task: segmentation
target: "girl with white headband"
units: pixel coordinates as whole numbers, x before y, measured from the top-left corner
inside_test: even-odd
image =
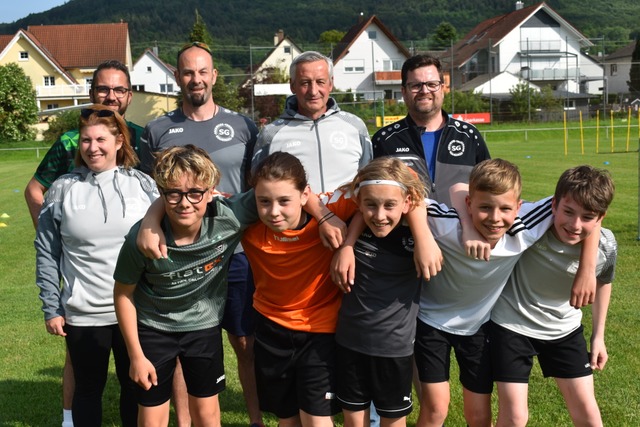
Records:
[[[415,238],[403,217],[417,206],[422,206],[427,191],[419,177],[398,158],[383,157],[374,160],[359,171],[350,186],[367,227],[353,246],[356,262],[354,284],[341,287],[345,293],[339,313],[336,332],[337,354],[336,360],[337,398],[343,409],[345,427],[368,425],[369,407],[373,401],[383,425],[406,426],[406,417],[412,410],[413,339],[415,334],[421,279],[417,277],[413,259]]]

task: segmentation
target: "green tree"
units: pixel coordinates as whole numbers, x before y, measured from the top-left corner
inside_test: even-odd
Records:
[[[336,44],[340,42],[345,35],[347,33],[345,32],[334,29],[332,30],[328,30],[321,33],[318,42],[325,44]]]
[[[197,9],[195,11],[195,21],[189,35],[189,42],[202,42],[212,47],[213,45],[213,39],[208,30],[204,21],[199,13]]]
[[[515,119],[518,120],[528,121],[529,118],[532,111],[539,107],[540,103],[540,96],[537,91],[525,83],[520,83],[509,90],[509,91],[512,96],[511,102],[509,108]]]
[[[80,113],[80,109],[75,109],[62,112],[58,114],[54,117],[50,117],[49,122],[49,128],[44,132],[43,137],[45,141],[53,142],[59,138],[65,132],[78,128]]]
[[[480,93],[459,91],[455,90],[453,94],[455,102],[455,109],[456,113],[476,113],[489,111],[489,104],[487,100],[483,98]],[[443,105],[451,105],[451,91],[445,94]]]
[[[638,39],[635,46],[634,50],[632,54],[632,64],[630,70],[629,77],[629,81],[627,83],[630,92],[636,94],[640,92],[640,39]]]
[[[234,111],[240,111],[240,110],[245,102],[243,98],[239,95],[237,86],[231,84],[227,84],[224,77],[219,75],[212,90],[214,101],[218,104]]]
[[[35,92],[30,78],[24,74],[22,68],[15,63],[10,63],[4,66],[0,66],[0,140],[11,141],[19,141],[33,139],[35,133],[30,125],[37,123],[38,119],[37,114],[38,110]]]
[[[605,52],[608,54],[613,52],[620,47],[628,44],[630,40],[629,36],[630,32],[629,29],[618,25],[616,26],[606,27],[602,30],[605,38]]]
[[[536,96],[537,104],[536,108],[540,108],[543,112],[558,112],[563,110],[563,103],[562,99],[558,99],[555,95],[551,86],[546,85],[541,88],[540,96]]]
[[[438,48],[446,48],[450,46],[452,41],[454,42],[458,40],[457,32],[454,26],[447,21],[442,22],[436,27],[435,32],[432,37],[432,41],[433,47]]]

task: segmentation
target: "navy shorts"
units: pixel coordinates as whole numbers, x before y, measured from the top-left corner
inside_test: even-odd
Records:
[[[176,363],[176,358],[179,357],[182,367],[187,390],[189,395],[200,398],[209,397],[217,394],[225,389],[225,378],[223,358],[224,353],[220,328],[216,327],[191,332],[171,333],[155,330],[138,324],[138,331],[140,343],[145,356],[155,367],[158,380],[158,385],[146,390],[136,386],[138,403],[143,406],[158,406],[169,400],[171,396],[173,379]]]
[[[258,314],[257,318],[254,344],[256,379],[260,410],[274,414],[279,418],[288,418],[298,415],[300,410],[315,416],[329,416],[339,413],[340,409],[335,398],[335,341],[333,333],[313,333],[288,329]]]
[[[228,276],[228,290],[224,313],[221,325],[228,333],[237,336],[253,336],[255,327],[255,310],[253,307],[253,295],[255,288],[252,273],[248,261],[243,251],[232,255],[229,265]]]
[[[567,336],[553,340],[543,340],[527,337],[502,327],[496,324],[492,324],[490,338],[492,343],[491,350],[494,377],[495,381],[515,383],[528,383],[533,363],[533,357],[537,356],[544,377],[565,378],[577,378],[592,375],[592,370],[582,325]]]
[[[452,334],[437,329],[417,319],[416,338],[414,348],[414,353],[420,381],[426,383],[437,383],[449,380],[451,349],[453,348],[460,371],[460,381],[465,388],[473,393],[488,394],[493,391],[493,382],[491,370],[490,352],[488,338],[489,322],[483,324],[475,334],[467,336]]]
[[[384,357],[372,356],[348,349],[338,344],[336,353],[337,359],[336,365],[337,397],[341,408],[352,411],[362,411],[368,409],[373,401],[377,412],[383,418],[401,418],[412,412],[412,391],[413,357]]]

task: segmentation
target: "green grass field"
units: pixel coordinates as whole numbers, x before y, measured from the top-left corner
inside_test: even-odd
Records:
[[[619,256],[607,326],[608,364],[605,370],[595,374],[596,391],[605,424],[611,426],[640,426],[640,386],[636,376],[640,370],[640,342],[635,329],[640,303],[639,276],[636,263],[640,256],[638,237],[638,129],[634,122],[631,132],[629,152],[625,151],[627,133],[624,123],[617,121],[613,154],[604,129],[600,129],[600,154],[596,153],[595,131],[584,131],[584,155],[582,149],[579,130],[569,130],[566,156],[562,124],[539,126],[555,130],[540,131],[519,129],[508,132],[496,132],[508,128],[492,126],[480,129],[488,142],[492,156],[508,159],[520,167],[524,183],[523,198],[532,200],[552,194],[558,175],[568,167],[586,163],[611,170],[618,191],[603,225],[615,231],[619,246]],[[59,426],[61,421],[61,374],[64,355],[63,339],[46,334],[34,279],[34,251],[32,242],[34,233],[23,196],[23,190],[39,161],[34,151],[0,151],[0,252],[2,259],[0,266],[0,379],[0,426]],[[530,426],[569,426],[571,422],[553,380],[543,378],[536,364],[530,386]],[[221,394],[222,424],[226,426],[247,426],[248,420],[243,411],[243,402],[232,351],[227,345],[226,353],[227,375],[227,390]],[[116,378],[111,374],[104,399],[104,425],[118,425]],[[452,373],[452,398],[447,426],[464,426],[461,405],[461,393],[455,369]],[[409,424],[414,426],[418,411],[417,406],[409,419]],[[585,312],[585,324],[590,331],[590,318],[588,308]],[[265,417],[269,427],[277,424],[274,418]]]

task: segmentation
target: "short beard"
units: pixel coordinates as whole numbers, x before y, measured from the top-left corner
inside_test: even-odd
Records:
[[[199,107],[207,103],[208,100],[210,95],[208,94],[198,95],[188,94],[185,96],[185,100],[192,106],[195,107]]]

